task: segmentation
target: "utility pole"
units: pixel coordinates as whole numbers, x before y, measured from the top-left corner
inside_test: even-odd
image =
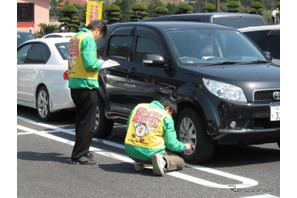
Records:
[[[216,0],[216,12],[219,13],[220,11],[218,10],[220,10],[219,6],[220,8],[220,0]]]

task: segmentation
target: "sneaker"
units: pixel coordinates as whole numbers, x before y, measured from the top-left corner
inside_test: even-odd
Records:
[[[166,162],[162,155],[158,154],[155,154],[153,155],[152,156],[153,172],[155,175],[164,176],[166,173],[166,167],[165,169]]]
[[[93,153],[89,151],[85,156],[90,157],[88,158],[93,158]]]
[[[136,171],[143,171],[144,169],[144,164],[141,162],[135,162],[134,167]]]
[[[85,165],[92,165],[96,164],[95,160],[93,160],[90,156],[89,158],[86,154],[85,156],[81,156],[78,160],[75,160],[71,159],[71,164],[73,164],[80,165],[78,164]]]

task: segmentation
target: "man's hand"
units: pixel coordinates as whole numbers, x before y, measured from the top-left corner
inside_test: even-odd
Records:
[[[100,59],[97,60],[101,63],[102,66],[104,64],[104,60]]]
[[[190,153],[190,152],[192,148],[192,144],[188,143],[185,143],[186,147],[186,148],[184,152],[186,153]]]

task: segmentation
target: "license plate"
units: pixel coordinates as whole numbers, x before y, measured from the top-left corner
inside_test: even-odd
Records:
[[[270,106],[270,120],[273,121],[280,121],[280,106]]]

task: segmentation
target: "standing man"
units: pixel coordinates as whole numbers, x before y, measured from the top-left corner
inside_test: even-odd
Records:
[[[164,176],[167,171],[180,170],[184,168],[184,160],[180,157],[174,154],[173,152],[183,152],[183,151],[190,152],[192,148],[190,143],[184,144],[177,139],[173,120],[171,116],[177,110],[176,104],[170,99],[163,98],[158,101],[153,101],[150,103],[145,103],[137,105],[131,113],[127,125],[127,132],[125,140],[125,150],[128,156],[135,160],[135,170],[140,171],[144,169],[144,163],[149,164],[153,163],[153,172],[155,175]],[[168,152],[169,149],[172,152]]]
[[[77,116],[76,115],[75,132],[76,136],[75,143],[72,153],[71,160],[71,164],[77,164],[92,165],[96,164],[91,153],[90,154],[89,149],[95,129],[96,108],[98,103],[98,93],[97,89],[99,88],[98,77],[99,70],[104,62],[103,60],[97,58],[97,50],[96,41],[107,35],[107,28],[105,23],[99,20],[95,20],[88,25],[87,28],[83,28],[75,35],[71,39],[69,43],[69,58],[68,63],[69,85],[72,100],[76,106]]]

